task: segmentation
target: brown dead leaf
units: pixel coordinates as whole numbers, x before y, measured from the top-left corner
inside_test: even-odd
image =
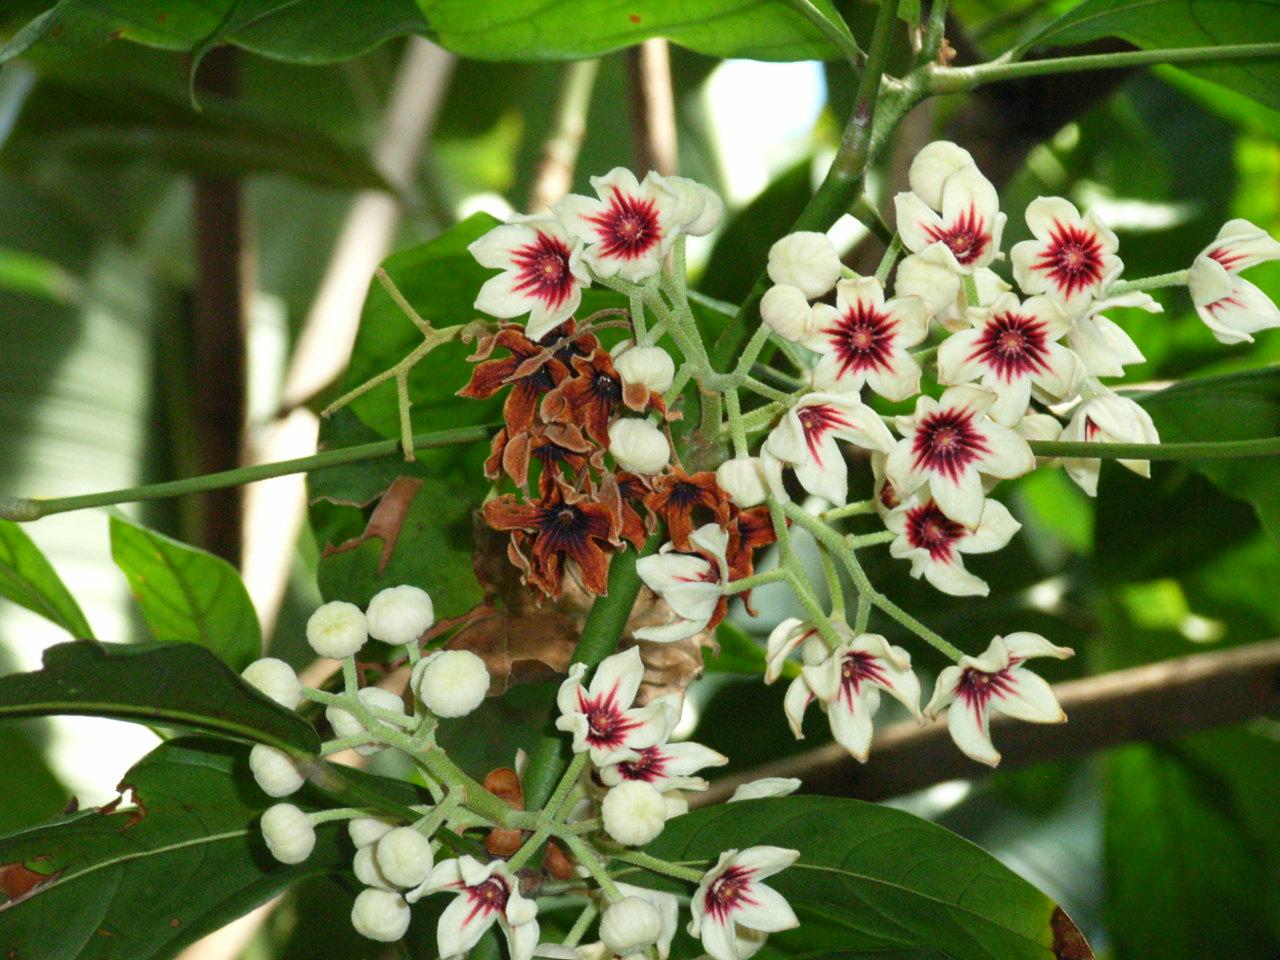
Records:
[[[1057,960],[1095,960],[1095,954],[1078,927],[1059,905],[1054,911],[1051,918],[1051,927],[1053,934],[1053,942],[1052,949]]]
[[[401,528],[414,499],[422,485],[423,481],[417,478],[402,476],[396,479],[382,496],[372,513],[362,534],[335,546],[327,544],[322,553],[325,557],[355,549],[368,539],[376,538],[382,541],[382,550],[379,561],[378,574],[383,575],[394,551]]]
[[[61,870],[45,873],[33,870],[25,863],[14,862],[0,865],[0,891],[10,902],[25,898],[40,886],[54,880],[61,874]]]

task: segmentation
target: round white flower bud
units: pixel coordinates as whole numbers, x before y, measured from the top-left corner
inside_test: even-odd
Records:
[[[976,168],[975,161],[969,152],[949,141],[934,141],[920,150],[912,161],[909,170],[909,187],[927,204],[937,210],[942,210],[943,188],[951,175],[963,169]]]
[[[602,942],[619,956],[627,956],[641,952],[646,947],[656,943],[662,931],[661,917],[655,906],[639,896],[627,896],[613,903],[605,909],[600,922],[599,931]]]
[[[288,864],[296,864],[305,861],[313,851],[316,841],[315,831],[307,815],[294,804],[280,803],[271,807],[262,814],[260,827],[268,849],[278,861]]]
[[[721,489],[725,491],[739,508],[749,508],[764,502],[768,497],[759,457],[741,457],[724,461],[716,471],[716,480]]]
[[[708,234],[719,224],[724,212],[723,201],[716,192],[692,179],[676,176],[662,177],[662,185],[677,198],[678,203],[671,220],[683,224],[681,231],[689,235],[700,236]]]
[[[434,610],[431,598],[425,590],[411,585],[403,585],[384,589],[374,596],[368,606],[366,613],[368,632],[372,638],[391,644],[404,645],[415,641],[434,624]]]
[[[809,302],[802,291],[794,286],[784,284],[770,287],[760,302],[760,312],[763,322],[782,338],[798,343],[811,335],[811,311]]]
[[[608,431],[609,451],[622,469],[641,475],[650,475],[658,472],[669,463],[671,454],[669,442],[663,432],[645,420],[637,418],[622,418],[611,424]]]
[[[387,890],[393,890],[394,886],[383,875],[378,865],[374,846],[366,846],[358,849],[353,860],[353,870],[357,879],[366,886]]]
[[[773,283],[797,287],[809,300],[821,297],[833,289],[841,275],[841,260],[833,244],[824,233],[801,231],[786,235],[774,243],[769,252],[767,271]]]
[[[307,641],[319,656],[340,659],[359,651],[368,638],[366,616],[356,605],[342,601],[332,601],[322,605],[309,618],[306,629]]]
[[[276,658],[263,658],[251,663],[241,674],[242,679],[274,701],[288,709],[296,709],[302,698],[302,686],[295,672],[288,664]]]
[[[430,842],[426,836],[411,827],[399,827],[390,831],[378,841],[375,850],[377,865],[382,875],[388,882],[401,887],[415,887],[425,881],[433,866],[433,856]]]
[[[607,791],[601,806],[604,829],[612,838],[625,845],[638,846],[650,842],[660,834],[665,824],[667,806],[662,793],[644,781],[625,781]]]
[[[365,732],[365,728],[358,718],[348,711],[336,705],[329,705],[325,711],[325,716],[332,727],[336,736],[341,739],[356,737]],[[373,708],[403,714],[404,706],[400,697],[389,691],[376,687],[366,687],[357,691],[357,697],[366,708]],[[368,744],[355,747],[358,753],[365,756],[373,755],[384,748],[380,744]]]
[[[411,683],[423,705],[432,713],[441,718],[456,718],[468,714],[481,705],[487,695],[490,683],[489,673],[483,660],[474,653],[464,650],[445,650],[434,654],[416,664]]]
[[[399,940],[407,931],[411,917],[410,907],[399,893],[370,888],[363,891],[357,896],[353,905],[351,917],[352,924],[356,931],[365,937],[382,942],[393,942]]]
[[[641,385],[651,391],[661,394],[672,386],[675,369],[673,358],[663,349],[655,346],[637,346],[623,352],[615,361],[615,366],[624,383]]]
[[[356,817],[348,822],[348,833],[354,845],[358,848],[372,845],[393,828],[393,824],[383,819],[371,817]]]
[[[269,796],[276,798],[287,796],[297,791],[302,785],[305,779],[288,755],[278,749],[258,743],[252,748],[249,758],[250,768],[259,787]]]

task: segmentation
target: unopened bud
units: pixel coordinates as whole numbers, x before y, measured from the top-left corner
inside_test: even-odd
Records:
[[[490,677],[484,662],[478,655],[466,650],[445,650],[433,654],[416,664],[411,680],[411,685],[425,707],[432,713],[441,718],[456,718],[471,713],[485,700],[490,684]]]
[[[618,842],[630,846],[644,845],[654,839],[661,833],[666,821],[667,806],[662,794],[651,785],[643,781],[625,781],[607,792],[601,804],[601,812],[605,831]]]
[[[783,237],[773,244],[769,252],[767,272],[774,284],[786,284],[797,288],[810,300],[821,297],[833,289],[841,274],[841,260],[833,244],[825,234],[811,231],[799,231]]]
[[[249,761],[250,768],[259,787],[269,796],[276,798],[287,796],[297,791],[302,785],[305,779],[288,755],[278,749],[261,744],[254,746],[250,752]]]
[[[307,640],[318,655],[341,660],[359,651],[368,638],[366,617],[362,611],[353,604],[342,601],[331,601],[318,608],[309,618],[306,629]]]
[[[260,827],[269,852],[279,861],[288,864],[297,864],[306,860],[314,849],[316,838],[314,828],[306,814],[297,806],[287,803],[280,803],[269,808],[261,816]]]
[[[670,462],[670,444],[662,431],[646,421],[638,418],[624,418],[616,421],[608,428],[609,451],[622,469],[641,475],[651,475],[658,472]]]
[[[362,936],[382,942],[393,942],[399,940],[407,931],[411,917],[410,908],[399,893],[372,888],[363,891],[356,897],[351,914],[352,925]]]
[[[302,687],[297,675],[289,665],[276,658],[262,658],[250,664],[241,674],[242,679],[274,701],[288,709],[296,709],[302,698]]]
[[[392,644],[401,645],[414,642],[434,624],[434,610],[431,598],[425,590],[411,585],[402,585],[384,589],[374,596],[368,606],[366,614],[369,635],[375,639]]]

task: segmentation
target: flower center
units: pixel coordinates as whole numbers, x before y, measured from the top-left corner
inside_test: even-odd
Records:
[[[599,373],[594,377],[593,388],[597,397],[609,404],[614,404],[621,398],[622,392],[620,381],[604,373]]]
[[[951,251],[958,263],[962,265],[970,265],[981,257],[991,241],[991,237],[984,220],[972,205],[951,224],[943,227],[926,226],[925,231],[932,240],[944,243]]]
[[[985,437],[974,428],[972,414],[961,410],[941,410],[924,417],[917,430],[913,442],[914,464],[916,468],[943,475],[955,482],[982,455],[990,452]]]
[[[524,293],[541,300],[552,308],[560,306],[567,300],[574,285],[574,278],[569,268],[570,250],[564,242],[548,234],[538,231],[534,242],[514,250],[512,254],[516,269],[518,282],[514,288],[516,292]]]
[[[908,512],[905,532],[908,542],[913,547],[927,550],[932,560],[942,562],[951,562],[954,550],[954,544],[967,534],[966,528],[945,516],[932,500]]]
[[[462,925],[464,925],[479,916],[483,917],[494,913],[505,912],[510,893],[504,881],[497,877],[491,877],[476,886],[467,888],[467,895],[470,906],[470,910]]]
[[[665,760],[657,747],[650,747],[639,751],[639,756],[634,761],[624,761],[618,764],[618,770],[624,780],[637,780],[651,783],[657,780],[665,773]]]
[[[986,672],[970,667],[963,671],[957,685],[957,696],[982,722],[987,704],[993,699],[1009,695],[1016,689],[1011,670],[1021,661],[1013,657],[1006,668],[996,672]]]
[[[605,257],[626,260],[639,259],[659,243],[661,233],[656,206],[653,201],[630,196],[615,188],[607,208],[597,216],[588,219],[595,226],[599,242],[597,253]]]
[[[1039,372],[1047,371],[1048,341],[1046,324],[1031,316],[1007,312],[993,315],[983,329],[968,359],[978,361],[988,368],[999,378],[1009,382]]]
[[[756,905],[756,901],[750,897],[750,883],[755,871],[744,867],[735,865],[728,868],[709,886],[704,896],[704,909],[718,922],[724,924],[735,909],[743,905]]]
[[[1103,251],[1101,243],[1094,234],[1079,226],[1064,225],[1055,221],[1048,243],[1032,267],[1045,272],[1062,295],[1069,297],[1076,293],[1101,284],[1103,269]]]
[[[875,682],[886,686],[890,685],[881,663],[871,654],[861,651],[849,651],[844,656],[841,663],[841,696],[852,706],[852,698],[860,693],[864,681]]]
[[[821,332],[828,337],[839,363],[839,375],[865,370],[890,369],[889,359],[897,324],[887,315],[860,301],[849,307],[836,323]]]

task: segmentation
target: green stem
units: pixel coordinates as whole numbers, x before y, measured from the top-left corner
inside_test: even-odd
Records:
[[[938,59],[944,37],[946,16],[948,5],[948,0],[932,0],[919,56],[917,63],[925,63]]]
[[[886,284],[889,275],[903,247],[900,237],[894,233],[875,273],[875,278],[882,286]]]
[[[583,910],[566,936],[563,942],[566,947],[576,947],[585,935],[587,930],[595,918],[598,909],[594,901],[588,901]]]
[[[889,531],[882,531],[863,535],[850,535],[846,541],[852,551],[891,542],[897,535]]]
[[[524,865],[550,837],[553,831],[553,824],[545,823],[536,830],[508,861],[508,867],[514,872]]]
[[[1129,51],[1112,53],[1073,56],[1020,62],[1015,59],[1025,48],[1017,49],[999,60],[967,67],[935,67],[927,71],[929,92],[936,94],[964,92],[986,83],[1073,72],[1167,64],[1244,60],[1280,59],[1280,43],[1249,44]]]
[[[819,603],[816,596],[802,574],[789,569],[787,572],[786,581],[820,635],[826,643],[829,649],[834,650],[841,645],[842,639],[832,625],[828,616]]]
[[[760,586],[785,579],[787,575],[786,571],[780,567],[735,580],[731,581],[725,585],[724,590],[725,594],[734,594],[754,589]]]
[[[554,792],[544,807],[544,812],[551,818],[558,820],[562,819],[560,815],[561,809],[573,788],[577,783],[588,758],[588,753],[584,752],[575,755],[573,759],[565,770]]]
[[[1030,441],[1030,447],[1037,457],[1053,457],[1182,461],[1280,456],[1280,436],[1242,440],[1147,444],[1143,443],[1098,443],[1082,441]]]
[[[400,439],[388,439],[321,452],[311,456],[235,469],[179,480],[96,493],[57,498],[20,498],[0,496],[0,518],[23,522],[35,520],[53,514],[123,503],[139,502],[198,493],[251,483],[275,477],[386,457],[401,449]],[[486,441],[495,429],[496,425],[481,425],[414,435],[413,448],[421,450]]]
[[[623,898],[616,885],[605,869],[596,852],[585,840],[576,836],[567,836],[562,838],[565,843],[581,865],[584,865],[611,902]]]
[[[744,458],[748,456],[748,449],[746,432],[743,426],[741,409],[737,389],[731,388],[724,392],[724,398],[729,427],[734,449],[734,457],[739,458]]]
[[[856,40],[842,22],[835,21],[821,11],[809,0],[787,0],[788,4],[806,17],[842,54],[855,73],[860,70],[865,57]]]
[[[864,226],[885,245],[890,245],[894,237],[894,232],[884,220],[879,211],[868,199],[864,193],[859,195],[854,201],[850,209],[850,214]]]
[[[1190,270],[1182,270],[1155,276],[1114,283],[1103,292],[1102,299],[1134,291],[1140,291],[1165,287],[1186,286]]]
[[[633,865],[641,867],[652,872],[697,884],[701,882],[704,876],[703,872],[667,861],[638,850],[624,850],[610,853],[611,857]]]
[[[830,552],[824,546],[819,545],[819,556],[831,603],[831,611],[830,616],[832,620],[843,620],[845,613],[845,601],[843,589],[835,563]]]
[[[875,504],[873,500],[864,500],[850,503],[844,506],[826,511],[821,515],[822,520],[830,522],[856,515],[871,514],[875,509]]]

